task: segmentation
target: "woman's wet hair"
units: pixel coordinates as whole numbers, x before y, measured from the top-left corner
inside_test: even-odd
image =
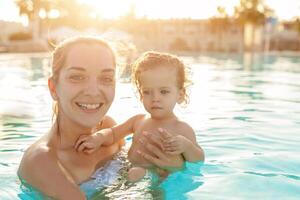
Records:
[[[132,79],[138,90],[141,96],[141,89],[140,76],[142,72],[157,67],[170,67],[176,69],[177,78],[176,76],[177,83],[178,88],[183,90],[184,93],[183,102],[186,103],[188,102],[188,97],[186,89],[191,83],[191,82],[187,77],[187,68],[183,62],[176,56],[171,54],[152,51],[149,51],[144,53],[133,63],[132,68]]]

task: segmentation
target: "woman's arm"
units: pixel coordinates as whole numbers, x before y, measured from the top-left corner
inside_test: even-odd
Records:
[[[85,200],[86,198],[84,194],[77,185],[73,179],[66,171],[60,163],[54,153],[52,153],[48,148],[39,147],[32,149],[25,153],[20,165],[18,172],[19,175],[24,179],[31,185],[35,187],[45,194],[56,199],[63,200],[73,199],[80,200]]]

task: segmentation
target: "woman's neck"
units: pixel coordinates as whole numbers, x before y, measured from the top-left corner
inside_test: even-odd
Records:
[[[87,134],[91,134],[92,132],[92,128],[84,127],[67,119],[62,118],[62,119],[57,120],[55,124],[56,127],[57,143],[59,149],[70,149],[74,147],[75,143],[81,135]]]

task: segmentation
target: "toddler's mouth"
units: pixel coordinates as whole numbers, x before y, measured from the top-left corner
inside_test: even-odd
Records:
[[[155,106],[151,107],[151,109],[161,109],[163,108],[158,106]]]

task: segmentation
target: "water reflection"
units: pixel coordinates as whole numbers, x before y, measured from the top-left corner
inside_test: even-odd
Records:
[[[263,54],[261,53],[255,53],[247,52],[243,54],[223,53],[211,53],[203,54],[198,57],[195,57],[194,63],[203,63],[212,64],[220,69],[225,69],[253,71],[272,71],[274,70],[290,72],[295,72],[299,73],[300,71],[299,62],[300,64],[300,53],[293,53],[283,52],[280,54],[273,53],[271,52]]]
[[[36,116],[40,111],[37,105],[39,105],[41,99],[36,91],[41,86],[46,86],[46,79],[49,74],[49,59],[46,57],[38,57],[35,56],[31,57],[26,57],[21,59],[21,64],[19,57],[14,60],[0,60],[0,90],[2,94],[0,98],[0,117],[3,116],[31,117]],[[42,80],[43,84],[37,83],[38,87],[35,87],[36,81]]]
[[[31,77],[31,81],[37,81],[41,79],[44,80],[48,78],[50,76],[51,68],[50,58],[32,57],[30,59],[30,64],[32,73]]]
[[[171,199],[185,199],[190,196],[194,199],[219,197],[221,199],[229,199],[240,190],[241,198],[248,196],[254,192],[246,187],[241,188],[240,185],[247,185],[250,179],[254,183],[258,183],[257,192],[263,196],[274,193],[280,196],[296,196],[299,192],[299,166],[300,118],[300,76],[300,56],[267,54],[253,57],[235,54],[210,54],[197,57],[182,57],[192,69],[192,79],[194,84],[190,89],[190,104],[185,108],[178,108],[179,116],[195,128],[197,141],[201,144],[206,153],[206,161],[201,170],[198,165],[186,172],[175,174],[161,184],[154,187],[149,187],[143,183],[137,187],[130,187],[124,184],[111,192],[98,193],[96,197],[111,198],[123,198],[125,193],[130,197],[140,199],[158,199],[162,198]],[[47,88],[47,80],[50,68],[50,60],[48,56],[24,56],[17,55],[11,57],[7,55],[5,59],[0,55],[0,131],[0,176],[1,188],[0,197],[6,199],[18,199],[17,194],[21,194],[17,180],[16,171],[24,150],[34,141],[49,129],[51,121],[51,107],[52,101]],[[142,111],[142,107],[130,84],[118,83],[115,102],[109,113],[120,122],[137,113]],[[265,174],[279,174],[279,176],[261,176]],[[120,115],[120,111],[129,108],[124,114]],[[272,187],[267,187],[271,183]]]

